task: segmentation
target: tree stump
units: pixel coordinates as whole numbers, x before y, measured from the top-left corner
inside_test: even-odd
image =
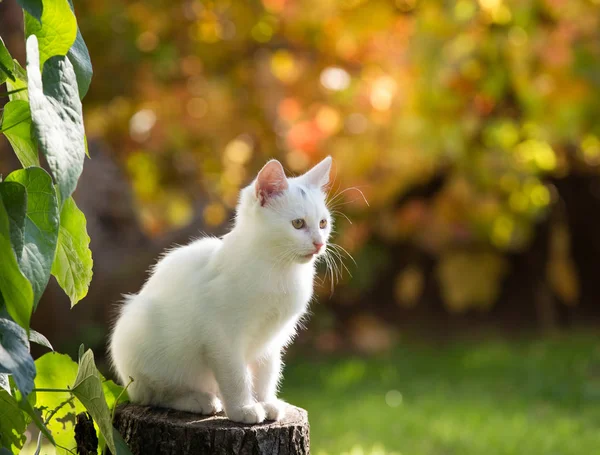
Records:
[[[189,455],[193,454],[246,455],[309,455],[309,425],[306,411],[292,406],[287,407],[285,419],[278,422],[267,422],[255,425],[249,425],[232,422],[221,413],[215,416],[207,416],[167,409],[127,404],[118,407],[113,424],[121,434],[134,455]]]

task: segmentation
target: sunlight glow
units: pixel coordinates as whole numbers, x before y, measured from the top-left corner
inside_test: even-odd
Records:
[[[133,139],[139,142],[141,142],[149,138],[150,132],[156,123],[157,117],[153,110],[149,109],[142,109],[134,114],[131,118],[129,124],[130,134]]]
[[[403,402],[403,397],[402,393],[397,390],[390,390],[386,393],[385,398],[385,400],[387,405],[393,408],[399,407]]]
[[[349,87],[351,80],[349,73],[343,69],[339,67],[328,67],[321,72],[320,79],[321,84],[326,88],[333,91],[339,91],[344,90]]]
[[[250,137],[246,135],[241,135],[233,140],[227,144],[224,151],[225,159],[234,163],[242,165],[248,162],[249,159],[251,158],[253,147],[252,141]]]
[[[382,111],[388,110],[391,106],[393,98],[396,93],[397,87],[396,81],[391,76],[382,76],[375,80],[372,89],[370,97],[370,102],[375,109]]]

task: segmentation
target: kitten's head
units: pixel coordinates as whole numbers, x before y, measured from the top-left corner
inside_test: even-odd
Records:
[[[261,170],[252,184],[243,191],[237,216],[251,223],[254,229],[258,229],[268,240],[269,249],[283,261],[293,261],[299,263],[307,263],[324,253],[332,227],[332,220],[326,205],[326,187],[329,182],[329,176],[332,162],[331,157],[327,157],[313,168],[301,176],[293,178],[286,178],[282,165],[276,160],[269,161]]]

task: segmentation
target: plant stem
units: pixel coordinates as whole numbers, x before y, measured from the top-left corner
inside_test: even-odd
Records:
[[[9,91],[6,92],[0,95],[2,97],[11,95],[22,91],[27,90],[27,87],[23,87],[21,88]]]
[[[120,393],[117,397],[113,405],[112,411],[111,414],[111,422],[114,422],[114,417],[116,410],[116,408],[122,396],[127,390],[127,389],[131,384],[134,380],[130,375],[130,380],[128,383]]]
[[[61,445],[57,444],[56,443],[56,447],[58,447],[69,452],[70,453],[74,455],[78,455],[70,449]]]
[[[63,389],[45,388],[35,388],[31,391],[36,392],[67,392],[72,393],[72,390],[68,389]]]
[[[44,422],[45,425],[48,425],[50,421],[59,410],[67,404],[71,402],[75,399],[75,395],[71,395],[71,397],[62,403],[50,413]]]

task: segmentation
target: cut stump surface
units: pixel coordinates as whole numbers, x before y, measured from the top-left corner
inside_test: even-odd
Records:
[[[194,454],[245,455],[301,455],[309,454],[309,425],[306,411],[289,405],[284,419],[278,422],[267,422],[255,425],[247,425],[233,422],[227,419],[222,413],[215,416],[207,416],[167,409],[127,404],[118,408],[115,417],[114,425],[124,438],[134,455],[190,455]]]

